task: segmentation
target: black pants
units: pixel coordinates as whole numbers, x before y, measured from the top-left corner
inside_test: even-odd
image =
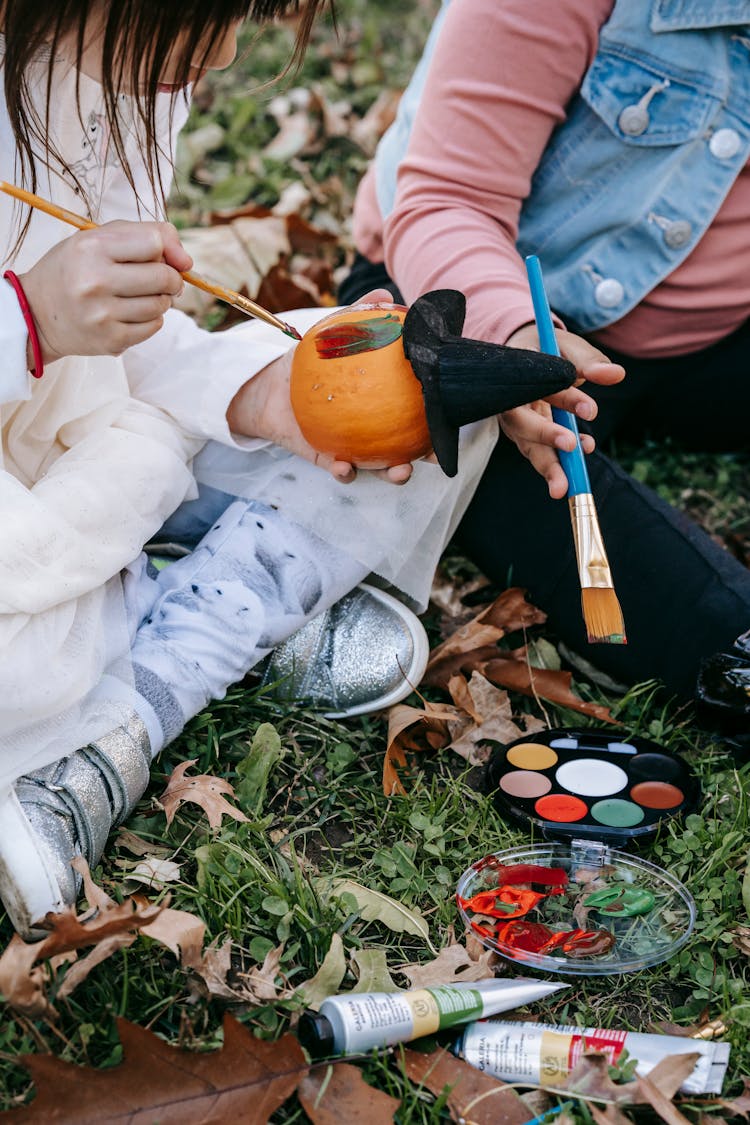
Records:
[[[629,683],[656,677],[681,698],[692,698],[700,658],[723,649],[750,626],[750,572],[716,544],[694,522],[669,505],[598,450],[587,458],[593,493],[628,634],[628,646],[588,646],[582,622],[578,578],[567,502],[550,500],[545,483],[511,442],[501,437],[455,537],[460,548],[493,582],[523,585],[533,602],[548,613],[551,627],[560,639],[617,679]],[[750,413],[750,322],[715,346],[689,356],[647,361],[609,352],[610,358],[625,365],[628,377],[616,387],[585,389],[599,404],[599,416],[590,428],[600,445],[612,437],[672,437],[687,449],[711,451],[747,451]],[[382,267],[359,258],[341,290],[341,299],[349,304],[375,286],[384,286],[401,298]]]

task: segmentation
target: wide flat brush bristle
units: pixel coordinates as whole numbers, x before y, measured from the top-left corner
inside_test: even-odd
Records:
[[[582,588],[582,609],[589,643],[627,644],[623,616],[619,602],[612,588],[588,588]]]

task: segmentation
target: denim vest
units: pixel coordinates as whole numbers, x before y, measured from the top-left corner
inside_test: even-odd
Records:
[[[517,246],[520,254],[537,253],[541,259],[551,305],[573,326],[587,332],[621,319],[688,256],[709,226],[750,154],[750,0],[616,0],[610,20],[601,29],[598,51],[564,122],[553,134],[533,178],[530,196],[522,206]],[[396,167],[404,153],[429,64],[424,56],[406,94],[404,110],[378,148],[376,171],[378,198],[384,216],[394,207]],[[440,27],[435,27],[424,55],[430,54]],[[440,23],[449,0],[443,0]]]

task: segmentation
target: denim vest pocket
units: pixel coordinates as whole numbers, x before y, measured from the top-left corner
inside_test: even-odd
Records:
[[[722,99],[686,80],[685,76],[653,59],[653,65],[610,51],[600,50],[583,83],[580,94],[590,108],[621,143],[641,147],[675,146],[687,143],[704,133],[721,108]]]

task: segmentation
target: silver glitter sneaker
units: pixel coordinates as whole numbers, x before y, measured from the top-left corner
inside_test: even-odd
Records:
[[[416,615],[394,597],[375,587],[361,584],[329,609],[316,617],[276,648],[270,656],[263,675],[264,685],[273,685],[276,699],[303,701],[324,708],[326,717],[341,718],[365,714],[385,709],[404,699],[420,683],[430,654],[427,633]]]
[[[50,912],[57,912],[75,903],[82,880],[70,865],[75,855],[82,855],[92,869],[100,858],[111,829],[124,820],[136,804],[148,784],[151,758],[149,736],[140,718],[133,712],[126,724],[66,758],[22,777],[0,799],[0,898],[18,934],[30,940],[43,934],[35,926]]]

